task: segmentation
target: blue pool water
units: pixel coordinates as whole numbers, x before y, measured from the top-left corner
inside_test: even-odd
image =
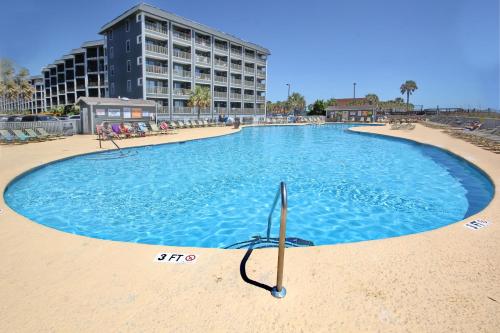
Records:
[[[439,149],[402,140],[347,132],[345,124],[319,126],[245,128],[239,133],[222,137],[176,144],[126,149],[124,158],[118,158],[118,152],[85,155],[50,164],[18,178],[6,189],[5,198],[8,205],[21,214],[41,224],[71,233],[104,239],[163,245],[207,247],[224,247],[247,240],[256,235],[265,235],[269,210],[281,180],[288,185],[289,203],[287,236],[313,241],[315,245],[362,241],[410,234],[437,228],[460,220],[483,209],[493,197],[494,188],[485,175],[465,161]],[[278,235],[279,214],[277,210],[272,235]]]

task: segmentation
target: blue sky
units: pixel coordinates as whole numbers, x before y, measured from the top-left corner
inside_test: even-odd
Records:
[[[304,94],[309,104],[318,98],[352,97],[352,83],[357,81],[357,96],[375,92],[382,100],[400,97],[399,86],[407,79],[414,79],[420,87],[412,97],[412,102],[429,107],[441,106],[488,107],[500,109],[499,24],[500,9],[498,0],[421,0],[408,2],[388,0],[373,1],[369,0],[249,1],[220,0],[190,1],[183,0],[161,1],[149,0],[148,3],[264,46],[271,50],[268,72],[268,100],[286,99],[287,90],[286,83],[291,83],[292,90]],[[101,26],[138,2],[130,0],[113,1],[109,0],[61,1],[21,0],[9,3],[8,9],[0,12],[0,57],[8,57],[37,75],[41,67],[80,45],[84,41],[98,38],[97,31]]]

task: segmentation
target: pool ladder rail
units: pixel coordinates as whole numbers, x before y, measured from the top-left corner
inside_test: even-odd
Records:
[[[272,216],[276,206],[278,199],[282,198],[281,199],[280,233],[279,234],[278,258],[277,267],[277,279],[276,286],[272,288],[271,294],[277,298],[282,298],[286,296],[286,290],[282,283],[283,278],[284,258],[286,235],[286,225],[288,204],[287,197],[287,190],[285,182],[281,182],[279,189],[276,194],[268,219],[267,241],[271,240],[270,239],[270,232],[272,221]]]

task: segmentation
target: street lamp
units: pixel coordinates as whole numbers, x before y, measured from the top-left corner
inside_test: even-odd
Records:
[[[287,102],[288,103],[289,102],[290,92],[290,83],[285,84],[288,86]],[[290,112],[290,111],[291,110],[287,111]]]
[[[356,82],[354,82],[353,85],[353,97],[355,100],[356,96]]]

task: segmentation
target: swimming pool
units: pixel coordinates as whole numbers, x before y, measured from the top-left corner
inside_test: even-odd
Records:
[[[49,164],[22,176],[11,183],[4,194],[7,204],[17,212],[39,223],[62,231],[101,239],[176,246],[223,247],[247,240],[256,235],[265,236],[269,211],[280,181],[287,182],[289,203],[287,235],[311,241],[316,245],[343,243],[392,237],[434,229],[458,221],[483,209],[493,197],[493,185],[485,175],[466,161],[437,148],[408,141],[346,131],[347,125],[264,127],[245,128],[239,133],[222,137],[172,144],[125,149],[123,158],[118,152],[84,155]],[[276,213],[272,234],[277,236],[280,216]]]

